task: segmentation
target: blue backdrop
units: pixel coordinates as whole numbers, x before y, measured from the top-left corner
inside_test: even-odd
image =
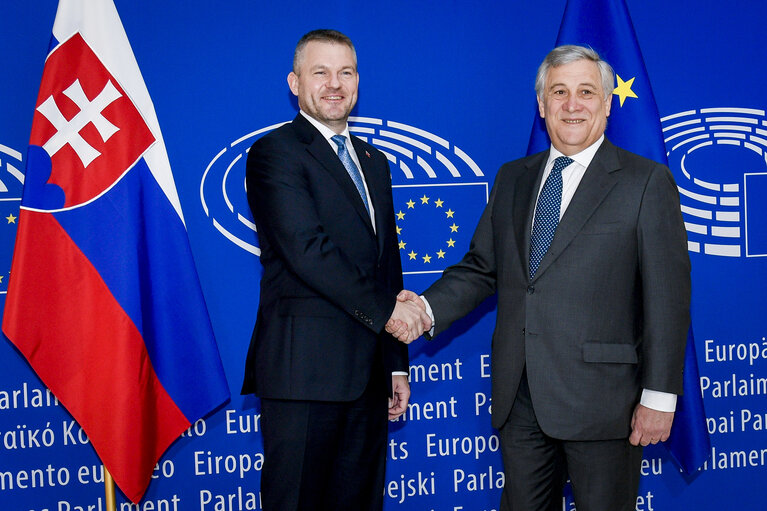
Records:
[[[238,395],[245,355],[258,304],[259,250],[244,196],[244,151],[260,133],[295,116],[296,104],[285,82],[297,38],[309,30],[325,26],[346,32],[357,45],[361,82],[353,129],[389,155],[394,185],[395,210],[402,212],[403,267],[407,286],[420,292],[464,252],[500,164],[525,154],[535,111],[533,84],[536,67],[555,42],[565,5],[565,0],[482,2],[338,2],[332,7],[298,0],[289,5],[242,0],[142,2],[115,0],[157,112],[176,179],[196,261],[233,398],[177,441],[161,460],[144,501],[131,507],[118,495],[118,510],[261,510],[258,494],[262,454],[258,400]],[[637,510],[680,510],[764,509],[762,487],[767,479],[767,322],[763,313],[767,290],[767,107],[762,89],[767,75],[759,59],[767,41],[763,26],[767,5],[757,2],[681,1],[627,0],[662,120],[670,166],[680,186],[693,266],[693,316],[702,388],[714,456],[696,476],[682,476],[662,446],[647,449]],[[405,418],[391,425],[385,508],[408,510],[496,510],[503,479],[496,435],[489,424],[489,348],[496,307],[490,300],[439,340],[411,344],[412,405]],[[0,507],[4,510],[99,511],[103,508],[102,472],[90,444],[8,341],[0,343]],[[3,3],[0,10],[0,301],[4,302],[21,190],[21,178],[34,107],[56,7],[55,0]]]

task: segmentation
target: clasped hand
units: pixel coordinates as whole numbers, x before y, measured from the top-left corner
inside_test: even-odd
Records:
[[[404,290],[399,293],[397,298],[397,302],[390,318],[386,325],[385,330],[400,341],[408,344],[414,341],[424,333],[432,328],[432,322],[430,317],[426,311],[426,307],[423,301],[418,295],[411,291]]]

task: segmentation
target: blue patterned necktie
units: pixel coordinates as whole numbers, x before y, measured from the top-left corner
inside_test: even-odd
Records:
[[[563,183],[561,171],[573,162],[572,158],[561,156],[555,159],[553,167],[540,193],[537,204],[531,237],[529,271],[530,279],[534,277],[540,263],[547,251],[554,236],[555,231],[559,222]]]
[[[338,147],[338,155],[357,189],[368,213],[370,212],[367,196],[360,172],[349,153],[346,146],[346,137],[342,135],[335,135],[330,138],[335,142]]]

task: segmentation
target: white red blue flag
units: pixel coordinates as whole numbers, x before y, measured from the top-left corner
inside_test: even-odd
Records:
[[[94,448],[123,494],[138,503],[148,486],[154,466],[168,446],[195,421],[229,399],[229,392],[191,253],[177,192],[154,108],[112,0],[60,0],[34,115],[16,244],[2,330],[86,432]]]

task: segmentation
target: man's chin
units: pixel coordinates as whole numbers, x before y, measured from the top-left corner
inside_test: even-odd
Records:
[[[316,119],[327,126],[334,127],[346,123],[348,118],[348,113],[343,115],[323,116]]]

